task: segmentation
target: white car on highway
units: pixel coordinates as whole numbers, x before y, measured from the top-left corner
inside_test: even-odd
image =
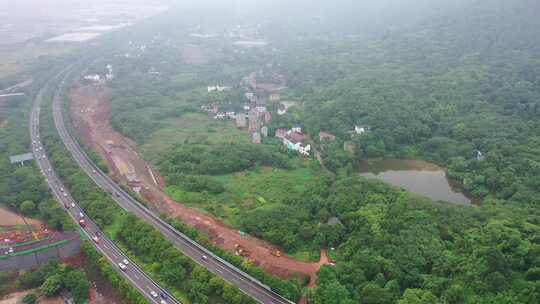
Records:
[[[75,207],[76,206],[75,203],[72,202],[71,205],[71,207]]]
[[[127,266],[122,263],[118,263],[119,268],[124,271],[127,270]]]
[[[157,292],[156,292],[152,290],[151,292],[150,290],[150,294],[153,298],[157,298],[158,296]]]
[[[123,261],[123,264],[128,265],[129,265],[129,261],[127,259],[123,259],[122,263]]]

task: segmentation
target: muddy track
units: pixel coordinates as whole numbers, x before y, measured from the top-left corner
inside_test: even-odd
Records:
[[[241,236],[235,228],[226,225],[221,221],[206,213],[193,209],[174,201],[163,192],[164,182],[160,174],[138,155],[136,145],[133,141],[112,129],[109,122],[110,110],[108,99],[110,93],[105,86],[83,86],[73,88],[70,95],[70,112],[74,127],[85,144],[90,147],[106,160],[111,176],[118,182],[140,188],[140,194],[151,203],[158,212],[171,215],[188,225],[207,235],[214,244],[234,254],[238,244],[250,252],[249,260],[255,265],[263,267],[267,271],[283,278],[287,278],[297,275],[307,275],[311,278],[310,283],[311,288],[315,285],[315,275],[322,264],[328,263],[326,254],[322,252],[320,261],[315,263],[302,262],[294,260],[286,256],[276,257],[270,253],[278,248],[266,242],[251,236]]]

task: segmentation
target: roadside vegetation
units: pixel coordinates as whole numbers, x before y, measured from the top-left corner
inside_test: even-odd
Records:
[[[74,228],[69,219],[62,211],[57,202],[53,199],[43,178],[37,166],[33,160],[25,162],[24,166],[17,164],[10,164],[10,156],[32,152],[28,126],[29,112],[34,94],[37,94],[36,89],[42,85],[41,77],[49,73],[50,65],[54,62],[43,62],[30,70],[34,73],[35,80],[34,84],[24,89],[26,96],[11,98],[0,103],[0,205],[30,217],[37,218],[45,222],[52,228],[58,230]],[[3,84],[7,85],[17,82],[21,79],[17,76],[3,79]]]
[[[87,302],[88,292],[90,286],[88,280],[84,271],[77,269],[70,265],[66,264],[61,264],[57,262],[49,262],[35,270],[23,272],[18,276],[15,282],[18,289],[23,290],[38,288],[39,294],[47,297],[58,296],[62,290],[68,291],[73,298],[76,304]],[[32,303],[31,299],[35,299],[37,295],[31,296],[26,295],[26,303]]]

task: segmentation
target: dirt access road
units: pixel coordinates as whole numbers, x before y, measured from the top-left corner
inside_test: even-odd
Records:
[[[164,183],[163,178],[144,161],[137,153],[136,144],[131,140],[112,129],[109,122],[110,110],[108,102],[109,90],[101,85],[90,85],[73,88],[70,95],[70,111],[73,124],[83,141],[107,161],[111,176],[117,181],[124,184],[128,184],[128,177],[132,180],[130,183],[141,187],[141,195],[153,204],[157,211],[179,219],[187,225],[193,227],[209,236],[212,242],[218,246],[230,252],[235,253],[237,243],[251,252],[249,260],[255,265],[260,266],[267,271],[283,278],[288,278],[295,275],[308,275],[310,279],[310,287],[315,286],[316,273],[322,265],[329,263],[325,252],[321,252],[321,261],[313,263],[296,261],[287,256],[277,257],[270,253],[278,248],[266,242],[251,236],[241,236],[235,228],[227,226],[221,221],[201,211],[189,208],[182,204],[174,201],[163,192]],[[135,176],[136,182],[132,181]]]

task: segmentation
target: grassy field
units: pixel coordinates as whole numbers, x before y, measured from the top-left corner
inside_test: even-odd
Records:
[[[231,120],[215,120],[202,113],[187,113],[178,118],[170,120],[166,122],[168,126],[153,133],[149,140],[139,147],[144,158],[150,161],[156,160],[159,156],[176,143],[180,143],[186,140],[205,140],[211,143],[221,143],[240,142],[246,143],[250,142],[250,136],[247,130],[239,130]]]
[[[166,191],[174,200],[185,203],[193,207],[207,211],[221,218],[227,223],[234,226],[238,225],[238,217],[241,215],[240,210],[247,210],[256,208],[264,205],[280,203],[284,202],[290,194],[302,193],[307,185],[318,179],[308,167],[308,161],[298,160],[298,167],[290,170],[286,170],[267,167],[258,168],[253,170],[211,177],[223,184],[225,191],[220,194],[214,195],[207,193],[200,193],[188,192],[177,186],[170,186],[166,188]]]

